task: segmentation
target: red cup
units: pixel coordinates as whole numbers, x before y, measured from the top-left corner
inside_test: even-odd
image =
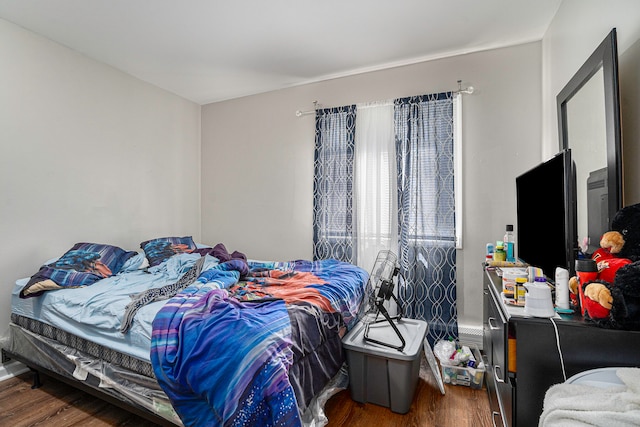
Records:
[[[579,285],[578,284],[580,306],[582,315],[584,316],[587,310],[587,306],[583,291],[585,285],[597,279],[598,275],[597,262],[592,259],[578,259],[575,263],[576,274],[577,274]]]

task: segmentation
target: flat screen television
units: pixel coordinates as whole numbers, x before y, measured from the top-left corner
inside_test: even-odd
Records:
[[[573,275],[577,244],[575,226],[574,177],[570,149],[566,149],[548,160],[539,164],[516,178],[517,210],[517,233],[516,248],[518,258],[530,265],[541,268],[547,278],[553,281],[556,267],[564,267]]]

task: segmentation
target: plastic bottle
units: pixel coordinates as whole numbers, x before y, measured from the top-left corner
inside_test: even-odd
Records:
[[[555,303],[558,308],[565,309],[569,309],[569,289],[568,285],[569,275],[568,270],[561,267],[557,267],[555,271]]]
[[[490,255],[492,256],[494,251],[494,244],[492,243],[487,243],[486,246],[486,254],[487,256]]]
[[[492,243],[487,243],[486,246],[485,263],[486,265],[490,265],[493,260],[494,248],[494,244]]]
[[[515,287],[514,295],[514,299],[518,305],[520,305],[524,306],[525,300],[526,291],[525,287],[525,283],[527,283],[527,279],[522,277],[519,277],[515,279],[516,284]]]
[[[502,242],[497,242],[493,256],[493,260],[496,261],[506,261],[506,253],[503,248]]]
[[[513,232],[513,224],[506,224],[506,232],[504,236],[503,241],[504,249],[506,253],[506,262],[516,262],[515,255],[515,248],[514,244],[515,242]]]

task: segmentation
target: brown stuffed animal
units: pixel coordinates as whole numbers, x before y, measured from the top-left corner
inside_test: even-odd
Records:
[[[604,233],[601,239],[600,243],[600,247],[608,252],[613,255],[619,254],[622,250],[624,246],[625,242],[624,236],[620,232],[616,231],[609,231]]]
[[[586,316],[602,326],[623,329],[640,329],[640,203],[622,208],[612,220],[612,230],[604,233],[600,242],[600,247],[591,257],[597,264],[597,275],[591,280],[586,280],[581,284],[575,276],[570,279],[569,285],[573,300],[579,299],[579,286],[581,286],[583,295],[580,303],[586,312]]]
[[[596,264],[598,273],[593,275],[589,282],[584,284],[582,301],[580,301],[579,290],[579,282],[578,277],[574,276],[569,279],[569,287],[572,301],[576,304],[583,305],[591,318],[604,318],[608,315],[613,303],[613,299],[609,290],[606,285],[614,282],[615,276],[619,268],[630,263],[630,260],[623,258],[618,258],[614,254],[619,252],[624,244],[620,233],[611,231],[604,234],[600,242],[601,248],[594,252],[591,258]],[[588,297],[588,301],[583,299]]]

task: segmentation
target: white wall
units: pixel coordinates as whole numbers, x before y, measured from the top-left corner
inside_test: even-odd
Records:
[[[295,117],[295,110],[312,110],[314,99],[325,107],[380,100],[456,89],[458,79],[475,87],[476,92],[463,98],[464,248],[458,252],[458,310],[461,323],[480,326],[482,317],[482,287],[481,264],[484,258],[485,243],[503,238],[506,223],[515,223],[515,177],[540,161],[541,119],[541,43],[531,44],[470,54],[332,80],[203,106],[202,118],[202,237],[207,243],[223,242],[231,250],[241,250],[251,258],[280,260],[312,257],[312,240],[314,116]]]
[[[548,157],[559,150],[556,104],[556,96],[611,30],[615,26],[618,40],[619,67],[623,137],[624,184],[624,204],[640,203],[640,174],[636,171],[640,157],[638,140],[640,133],[638,125],[640,94],[640,47],[637,42],[640,38],[640,2],[636,0],[603,1],[599,0],[564,0],[544,36],[542,43],[543,81],[543,157]]]
[[[168,234],[200,234],[200,106],[157,88],[0,19],[0,234],[4,240],[0,250],[0,336],[6,334],[9,321],[11,290],[16,279],[33,275],[43,261],[61,254],[78,241],[92,241],[118,245],[135,251],[142,240]]]
[[[640,162],[640,113],[640,38],[633,45],[628,48],[620,55],[619,62],[622,131],[623,137],[623,149],[624,201],[625,205],[640,203],[640,170],[638,166]]]

